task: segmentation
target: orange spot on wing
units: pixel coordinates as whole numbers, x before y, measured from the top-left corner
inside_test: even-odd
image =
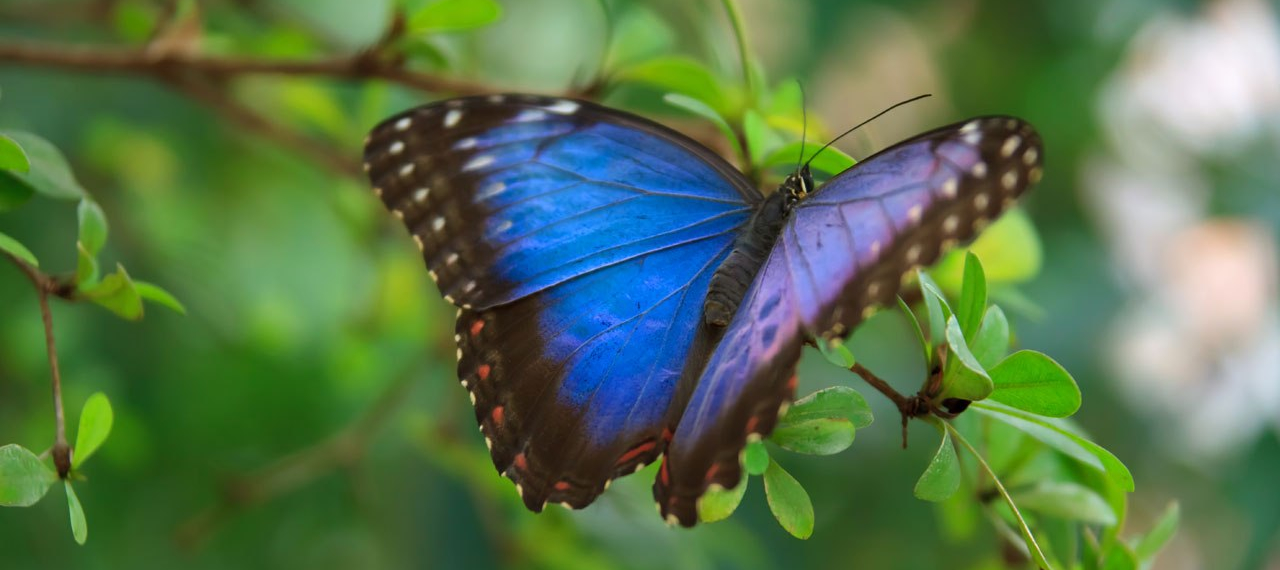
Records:
[[[633,460],[637,457],[652,450],[656,447],[656,442],[651,440],[636,446],[622,455],[615,464],[618,465],[623,465]]]
[[[669,482],[668,461],[664,458],[660,471],[660,476],[661,482],[664,486],[668,486]]]
[[[794,392],[797,387],[798,383],[798,376],[793,374],[790,378],[787,383],[787,387],[789,391]]]
[[[516,467],[520,470],[527,470],[528,466],[527,458],[524,453],[519,453],[514,457],[513,462]]]
[[[500,426],[503,424],[505,417],[505,411],[503,406],[495,406],[491,413],[491,417],[495,426],[495,427]]]
[[[470,336],[477,336],[481,332],[485,325],[484,320],[477,320],[470,326]]]
[[[706,483],[712,481],[715,476],[718,472],[720,466],[719,462],[711,466],[706,473],[705,478]]]
[[[569,490],[570,486],[571,486],[569,482],[565,481],[560,481],[554,484],[555,490],[560,491],[565,491]]]
[[[477,375],[482,381],[487,379],[491,371],[490,365],[486,364],[482,364],[477,367]]]
[[[746,425],[745,432],[748,434],[754,433],[758,423],[759,418],[753,415],[748,421]]]

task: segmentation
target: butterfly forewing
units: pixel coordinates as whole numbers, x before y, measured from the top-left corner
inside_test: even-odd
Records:
[[[549,501],[580,507],[590,503],[611,480],[656,459],[666,441],[662,432],[679,417],[670,405],[683,369],[704,363],[709,351],[699,336],[702,304],[711,274],[726,254],[760,196],[735,169],[697,143],[647,120],[580,101],[519,95],[455,99],[410,110],[374,128],[364,155],[372,184],[387,208],[407,225],[444,297],[460,307],[456,328],[459,378],[472,395],[477,418],[497,469],[515,481],[527,507],[539,511]]]
[[[935,261],[945,248],[972,237],[982,226],[1011,206],[1016,198],[1040,178],[1043,151],[1038,135],[1027,123],[1008,117],[985,117],[937,129],[886,149],[833,178],[796,206],[699,380],[668,449],[653,490],[662,514],[670,521],[689,526],[697,523],[697,501],[712,484],[732,488],[740,479],[739,455],[749,438],[769,435],[779,416],[781,407],[794,397],[794,372],[803,342],[812,337],[843,338],[878,305],[888,304],[898,293],[904,274]]]

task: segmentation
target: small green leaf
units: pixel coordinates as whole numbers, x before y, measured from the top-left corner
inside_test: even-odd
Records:
[[[18,174],[0,170],[0,212],[10,211],[24,204],[34,196],[34,189],[24,181],[20,179]]]
[[[0,134],[0,170],[6,170],[24,173],[28,172],[30,168],[30,162],[22,148],[18,143],[4,134]]]
[[[2,134],[22,146],[30,163],[30,172],[22,173],[10,171],[3,174],[29,186],[34,191],[56,199],[80,199],[87,194],[76,180],[65,158],[60,151],[45,139],[29,133],[18,131],[9,131]]]
[[[96,257],[89,253],[81,243],[77,242],[77,265],[75,277],[75,283],[80,290],[88,290],[98,283],[99,275],[99,266]]]
[[[811,161],[810,167],[814,170],[832,175],[838,174],[852,167],[856,161],[851,157],[842,151],[833,147],[829,147]],[[794,169],[801,157],[801,144],[798,140],[784,145],[769,153],[760,165],[761,170],[782,166],[786,166],[789,172]],[[804,145],[804,160],[808,160],[823,145],[807,141]]]
[[[853,367],[857,361],[853,355],[840,339],[834,338],[826,340],[818,339],[816,345],[826,360],[836,366],[847,369]]]
[[[990,395],[991,399],[1033,414],[1051,417],[1067,417],[1075,413],[1081,405],[1081,393],[1074,380],[1066,370],[1048,356],[1036,351],[1021,350],[1006,358],[989,372],[996,389]]]
[[[0,233],[0,251],[12,255],[33,267],[39,267],[38,261],[34,254],[22,244],[10,236]]]
[[[677,93],[668,93],[662,98],[666,103],[699,116],[713,123],[733,146],[738,157],[745,158],[737,137],[723,116],[708,104],[698,99]]]
[[[43,463],[34,453],[16,444],[8,444],[0,448],[0,506],[15,507],[28,507],[39,501],[58,478],[57,474]]]
[[[770,460],[763,476],[767,501],[771,511],[780,524],[787,532],[800,539],[807,539],[812,534],[814,525],[814,513],[811,501],[807,493],[801,485],[775,461]]]
[[[625,65],[651,58],[663,53],[669,53],[676,40],[675,34],[665,20],[641,4],[632,4],[617,17],[606,59],[606,68],[612,70]]]
[[[82,409],[74,449],[73,468],[77,468],[95,452],[107,438],[113,425],[113,410],[107,397],[101,391],[91,395],[86,401]]]
[[[1017,491],[1011,493],[1019,507],[1025,510],[1036,511],[1049,516],[1091,524],[1110,526],[1117,524],[1116,514],[1104,498],[1091,489],[1077,483],[1065,482],[1045,481],[1031,488]]]
[[[930,422],[938,428],[941,434],[941,441],[940,446],[916,484],[914,491],[916,497],[925,501],[938,502],[944,501],[951,497],[958,489],[961,482],[961,476],[958,459],[950,438],[949,431],[936,420],[931,417]]]
[[[117,272],[106,276],[99,283],[82,292],[88,299],[126,319],[136,320],[142,317],[143,313],[142,300],[135,287],[122,265],[117,265]]]
[[[897,297],[898,306],[908,320],[917,337],[919,344],[923,350],[924,362],[928,363],[931,369],[933,362],[933,354],[932,345],[926,337],[924,332],[914,312],[902,297]]]
[[[793,423],[801,423],[816,419],[840,418],[850,420],[856,429],[861,429],[870,425],[873,421],[872,412],[864,397],[854,389],[846,386],[832,386],[812,393],[796,401],[778,423],[778,429]]]
[[[744,450],[743,462],[744,468],[749,475],[762,475],[765,471],[770,460],[768,451],[761,441],[748,442]]]
[[[855,436],[855,427],[849,420],[841,418],[822,418],[788,423],[777,427],[769,438],[782,448],[799,453],[814,455],[831,455],[847,449],[853,443]]]
[[[146,282],[138,281],[134,281],[135,288],[139,296],[144,300],[154,302],[170,309],[185,316],[186,312],[185,306],[166,290],[156,285]]]
[[[957,319],[953,316],[947,320],[945,336],[948,343],[948,358],[945,366],[942,390],[937,399],[955,398],[972,401],[984,400],[991,394],[994,388],[991,378],[968,349]]]
[[[1005,356],[1009,347],[1010,335],[1008,321],[1002,309],[998,306],[993,305],[988,307],[979,330],[968,346],[980,365],[989,370],[1001,361]]]
[[[721,83],[715,76],[702,62],[683,56],[669,56],[652,59],[635,64],[618,71],[614,77],[614,81],[638,83],[649,86],[661,91],[677,94],[699,101],[714,111],[717,116],[732,115],[727,95],[721,87]],[[705,117],[704,113],[685,108]]]
[[[982,414],[1007,424],[1042,442],[1069,457],[1105,473],[1108,479],[1123,491],[1133,493],[1134,483],[1132,475],[1124,464],[1108,451],[1060,425],[1059,421],[1026,412],[992,401],[974,402],[970,408]]]
[[[67,498],[71,527],[75,541],[81,545],[85,544],[87,537],[87,523],[81,503],[73,488],[70,480],[66,480],[64,483]]]
[[[502,7],[493,0],[439,0],[424,6],[409,19],[407,27],[407,34],[412,35],[428,33],[453,32],[469,30],[489,25],[502,17]]]
[[[928,273],[919,269],[916,273],[929,318],[930,339],[935,345],[941,343],[945,338],[945,329],[947,325],[947,320],[952,316],[953,312],[941,290]]]
[[[747,109],[743,115],[743,130],[751,166],[758,168],[767,153],[777,148],[781,143],[780,138],[768,125],[760,114],[753,109]]]
[[[108,227],[105,215],[99,205],[87,198],[82,198],[77,209],[79,228],[79,241],[90,256],[96,257],[107,240]]]
[[[1176,501],[1170,503],[1151,530],[1146,534],[1132,543],[1133,552],[1140,562],[1145,563],[1151,562],[1173,536],[1178,528],[1180,520],[1180,506]]]
[[[737,485],[731,489],[716,488],[708,490],[698,501],[698,512],[701,522],[710,523],[726,519],[733,514],[741,503],[747,489],[749,480],[748,474],[744,471],[741,479]]]
[[[985,277],[981,263],[977,257],[971,253],[967,253],[964,269],[964,275],[960,300],[957,312],[964,338],[970,342],[975,337],[981,325],[985,312],[987,300],[987,294]]]
[[[1111,543],[1111,546],[1104,554],[1101,570],[1136,570],[1138,566],[1138,562],[1135,555],[1126,544],[1121,542]]]

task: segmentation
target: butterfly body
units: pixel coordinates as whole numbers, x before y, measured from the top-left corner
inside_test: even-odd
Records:
[[[549,501],[580,509],[593,501],[612,481],[664,457],[654,489],[663,517],[688,526],[697,522],[697,501],[713,484],[731,488],[740,479],[739,453],[750,438],[768,435],[795,390],[794,369],[803,343],[813,338],[844,338],[872,307],[892,301],[904,272],[931,262],[950,244],[970,237],[1040,176],[1039,137],[1022,121],[1005,117],[982,118],[931,131],[887,149],[815,188],[806,168],[793,174],[778,190],[764,197],[740,172],[698,143],[648,120],[586,102],[522,95],[452,99],[407,111],[375,127],[365,148],[366,169],[380,199],[407,226],[444,298],[457,306],[458,377],[474,399],[476,417],[498,471],[513,480],[527,507],[538,512]]]

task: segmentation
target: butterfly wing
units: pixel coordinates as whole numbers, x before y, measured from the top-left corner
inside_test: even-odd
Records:
[[[653,490],[664,518],[690,527],[697,522],[697,501],[712,484],[733,488],[741,478],[739,455],[749,438],[767,436],[795,391],[794,371],[803,341],[814,336],[843,338],[874,307],[892,302],[904,276],[916,267],[932,263],[947,246],[973,236],[988,221],[998,215],[1041,176],[1042,148],[1038,134],[1026,123],[1009,117],[987,117],[940,128],[886,149],[833,178],[796,206],[699,380],[667,451]]]
[[[473,398],[477,418],[497,469],[515,481],[527,507],[538,512],[548,500],[580,508],[591,502],[611,480],[653,460],[659,452],[675,386],[686,362],[705,363],[706,351],[692,354],[708,281],[760,196],[736,170],[696,142],[647,120],[584,102],[517,95],[457,99],[413,109],[374,128],[364,154],[373,186],[387,207],[407,225],[444,297],[460,307],[457,323],[458,375]]]

